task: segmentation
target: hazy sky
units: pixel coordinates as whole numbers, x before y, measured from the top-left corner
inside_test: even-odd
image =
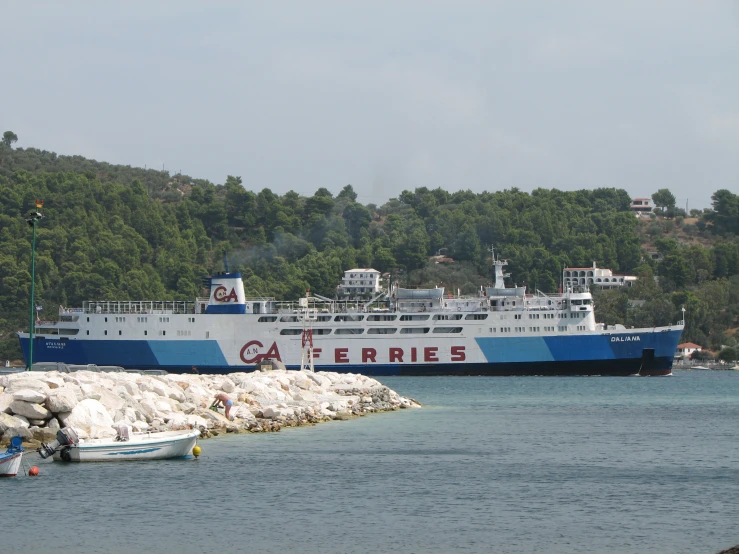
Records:
[[[382,203],[404,190],[422,186],[479,192],[515,187],[528,191],[538,187],[572,189],[612,186],[626,189],[633,196],[649,196],[659,188],[671,188],[681,206],[709,207],[711,193],[723,187],[739,193],[739,4],[736,0],[604,1],[334,1],[267,2],[4,2],[0,18],[4,46],[0,90],[0,132],[11,129],[20,137],[17,145],[82,155],[108,162],[169,169],[223,184],[228,174],[241,176],[247,189],[312,194],[321,186],[335,193],[351,182],[362,203]]]

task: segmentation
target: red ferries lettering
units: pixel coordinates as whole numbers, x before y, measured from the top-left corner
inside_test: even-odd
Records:
[[[388,363],[411,363],[416,362],[437,363],[442,361],[439,356],[439,348],[433,346],[424,348],[412,347],[406,350],[399,347],[392,347],[388,349]],[[274,342],[268,350],[264,352],[264,346],[260,341],[252,340],[244,345],[240,352],[240,359],[247,364],[257,363],[264,359],[275,359],[282,362],[278,347]],[[337,364],[360,363],[366,364],[377,363],[378,352],[376,348],[362,347],[359,361],[350,359],[349,348],[345,347],[333,348],[333,362]],[[462,362],[466,360],[465,346],[452,346],[450,362]],[[313,353],[314,359],[321,359],[322,348],[314,348]]]
[[[399,347],[392,347],[388,349],[388,363],[395,363],[421,362],[430,363],[434,363],[442,361],[439,357],[439,351],[438,347],[427,347],[419,348],[415,347],[405,350]],[[352,363],[349,354],[349,348],[334,348],[334,363],[339,364],[348,363]],[[377,349],[373,348],[361,348],[361,363],[377,363]],[[465,346],[453,346],[451,349],[451,362],[462,362],[466,360]],[[316,352],[314,350],[314,357],[317,358]]]

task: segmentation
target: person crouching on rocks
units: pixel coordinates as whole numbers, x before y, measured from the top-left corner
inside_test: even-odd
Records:
[[[223,392],[216,394],[213,406],[217,408],[219,405],[223,405],[225,408],[225,416],[230,422],[232,419],[230,413],[231,407],[233,406],[233,402],[227,394]]]

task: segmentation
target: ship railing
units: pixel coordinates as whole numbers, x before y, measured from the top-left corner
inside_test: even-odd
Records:
[[[90,314],[137,315],[187,314],[195,313],[195,303],[186,301],[84,301],[82,312]]]
[[[338,300],[334,301],[316,300],[312,297],[309,300],[309,308],[318,310],[323,313],[367,313],[368,311],[361,301],[344,301]],[[288,314],[297,313],[302,309],[298,302],[291,301],[276,302],[272,313]]]

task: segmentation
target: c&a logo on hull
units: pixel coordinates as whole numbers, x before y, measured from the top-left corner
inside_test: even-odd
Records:
[[[257,363],[264,359],[275,359],[282,362],[276,342],[274,341],[272,345],[265,353],[261,353],[264,346],[260,341],[253,340],[245,344],[240,351],[240,359],[247,364]]]
[[[213,293],[213,297],[215,301],[222,302],[238,302],[238,297],[233,287],[229,294],[227,288],[222,285],[220,285],[214,289]]]

